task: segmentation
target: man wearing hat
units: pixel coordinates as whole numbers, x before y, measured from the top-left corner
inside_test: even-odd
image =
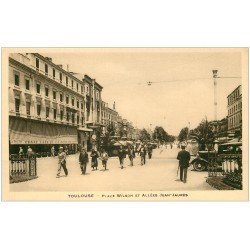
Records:
[[[60,176],[61,169],[62,167],[64,171],[66,176],[68,176],[68,171],[66,165],[66,155],[64,151],[63,152],[63,147],[61,147],[59,148],[58,157],[58,167],[57,178],[61,177]]]
[[[189,152],[185,150],[185,144],[182,144],[181,147],[182,150],[178,153],[177,158],[179,160],[180,174],[180,180],[184,182],[185,183],[186,183],[187,175],[187,170],[189,166],[190,157],[190,153]]]

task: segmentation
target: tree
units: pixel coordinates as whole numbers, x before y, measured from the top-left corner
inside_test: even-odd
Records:
[[[171,135],[170,135],[161,127],[156,126],[153,133],[153,139],[157,140],[161,142],[173,142],[175,140],[175,136]]]
[[[212,126],[211,127],[209,123],[206,118],[200,122],[200,123],[196,128],[190,131],[190,136],[195,137],[198,141],[200,145],[200,149],[203,150],[205,150],[207,144],[212,144],[215,138],[215,134],[214,134]]]
[[[142,141],[146,141],[151,139],[151,137],[147,130],[144,128],[140,131],[139,139]]]
[[[183,127],[185,128],[182,128],[178,136],[178,140],[181,142],[187,140],[188,136],[188,129],[189,131],[188,127]]]

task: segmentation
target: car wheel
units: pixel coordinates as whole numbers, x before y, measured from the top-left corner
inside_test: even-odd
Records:
[[[206,163],[202,162],[195,162],[193,165],[194,169],[197,171],[204,171],[206,168]]]

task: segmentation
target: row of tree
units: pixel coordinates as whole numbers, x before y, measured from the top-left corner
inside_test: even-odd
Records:
[[[190,139],[195,138],[198,142],[200,145],[202,151],[203,147],[204,149],[206,144],[210,144],[214,141],[215,137],[214,130],[213,132],[213,128],[211,125],[207,120],[208,119],[205,119],[200,122],[200,123],[196,128],[189,131],[188,127],[186,127],[182,128],[178,136],[178,139],[180,142],[185,141],[188,139]]]
[[[144,128],[140,131],[139,138],[142,141],[156,140],[162,143],[165,142],[172,142],[174,141],[176,137],[172,135],[170,135],[165,131],[163,127],[157,126],[156,126],[152,134],[148,133],[150,132]],[[111,124],[107,126],[107,131],[103,139],[103,143],[107,143],[110,141],[110,137],[115,135],[115,129],[113,125],[114,124]],[[118,133],[117,135],[121,137],[125,135],[124,133],[123,135],[123,130],[118,128]]]
[[[143,141],[152,140],[156,140],[161,143],[166,142],[174,142],[176,136],[170,135],[165,131],[163,127],[156,126],[151,136],[150,134],[145,128],[140,131],[140,134],[139,139]]]

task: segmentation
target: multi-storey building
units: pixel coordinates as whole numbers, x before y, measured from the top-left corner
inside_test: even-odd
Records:
[[[85,73],[85,75],[77,73],[71,73],[74,74],[78,79],[82,80],[85,86],[86,98],[86,110],[85,108],[86,114],[86,122],[87,128],[92,130],[91,137],[90,141],[88,141],[88,149],[89,149],[93,146],[98,148],[98,146],[103,127],[101,114],[102,106],[101,108],[102,99],[101,95],[103,87],[93,79],[87,75]]]
[[[84,138],[79,143],[79,133],[86,130],[85,123],[85,83],[63,69],[62,65],[57,65],[53,63],[51,58],[47,58],[37,53],[29,53],[23,54],[17,53],[9,55],[9,107],[10,151],[15,154],[19,145],[31,145],[35,151],[41,151],[48,150],[49,145],[67,145],[71,148],[75,148],[78,143],[85,145]]]
[[[97,146],[100,138],[108,129],[113,130],[114,137],[128,137],[133,140],[133,125],[121,117],[116,110],[114,102],[113,109],[109,108],[107,103],[103,102],[101,95],[103,87],[93,79],[87,75],[70,72],[64,69],[62,65],[55,64],[52,59],[36,53],[12,53],[9,57],[9,131],[10,153],[18,153],[18,149],[21,145],[25,151],[30,144],[35,152],[50,152],[51,146],[59,147],[59,145],[67,146],[69,150],[75,151],[78,145],[82,146],[88,149]]]
[[[228,132],[234,134],[236,136],[241,134],[242,126],[242,88],[240,84],[233,92],[229,94],[227,98],[228,100]]]
[[[111,133],[111,136],[117,136],[118,117],[118,113],[115,109],[115,107],[113,104],[113,109],[108,106],[108,103],[102,101],[102,122],[105,126],[103,132],[104,133],[108,132]]]

